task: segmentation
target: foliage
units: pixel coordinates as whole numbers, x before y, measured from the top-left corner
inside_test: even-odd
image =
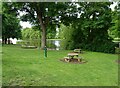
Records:
[[[70,46],[72,48],[73,45],[71,44],[72,41],[71,41],[71,36],[70,35],[72,34],[73,30],[71,26],[65,26],[65,25],[61,24],[61,26],[59,30],[61,32],[59,33],[60,38],[62,38],[64,40],[61,42],[61,46],[63,49],[70,49]],[[70,45],[71,44],[71,45]]]
[[[120,41],[120,38],[114,38],[114,41]]]
[[[15,11],[18,12],[18,10],[25,12],[25,14],[20,18],[24,21],[29,21],[33,24],[39,27],[39,30],[41,30],[41,48],[43,49],[46,44],[46,38],[54,38],[56,33],[55,28],[57,24],[59,26],[60,21],[65,25],[66,25],[61,31],[60,38],[62,35],[64,39],[65,37],[64,41],[65,49],[69,49],[80,48],[89,50],[93,51],[106,52],[114,53],[114,46],[116,46],[112,43],[112,39],[108,34],[108,29],[113,25],[112,23],[111,10],[109,7],[111,3],[112,2],[76,2],[78,3],[72,2],[67,2],[69,3],[63,2],[56,3],[54,2],[49,3],[47,2],[23,2],[19,3],[12,3],[12,7],[13,6]],[[110,45],[108,48],[107,45]],[[63,31],[64,33],[61,32]],[[48,36],[47,34],[48,32]]]
[[[48,28],[47,31],[46,38],[49,39],[54,39],[56,35],[56,31],[55,28],[52,32],[51,29]]]
[[[57,21],[59,21],[60,13],[63,14],[65,13],[62,13],[66,10],[67,6],[67,4],[65,4],[62,2],[57,3],[57,4],[54,2],[48,2],[50,3],[46,2],[24,2],[24,3],[22,2],[20,3],[13,3],[14,8],[18,10],[17,11],[19,10],[24,12],[27,14],[25,14],[20,18],[24,21],[29,21],[33,24],[39,26],[41,30],[41,49],[43,49],[45,47],[46,43],[46,32],[47,32],[51,31],[49,32],[53,33],[53,30],[55,35],[55,30],[56,24],[60,23]],[[48,37],[52,36],[50,35],[55,36],[51,34],[50,34],[48,34]],[[48,28],[48,31],[47,30]]]
[[[0,2],[0,14],[2,14],[2,2]]]
[[[119,1],[117,6],[117,10],[118,20],[117,19],[118,23],[116,24],[118,24],[118,28],[117,29],[118,33],[117,34],[120,39],[120,1]]]
[[[22,30],[22,37],[23,41],[20,43],[27,45],[29,45],[40,46],[40,37],[41,39],[40,31],[39,30],[32,28],[34,29],[30,28],[26,28]]]
[[[20,48],[27,49],[36,49],[38,47],[34,46],[28,46],[24,45]]]
[[[40,47],[40,40],[34,39],[36,40],[27,40],[17,41],[17,45],[21,45],[22,47],[22,45],[27,46],[33,46]]]
[[[115,53],[118,54],[120,54],[120,48],[115,47],[117,48],[115,48]]]
[[[66,49],[69,49],[80,48],[92,51],[104,52],[109,53],[114,53],[115,51],[115,45],[116,44],[112,43],[112,39],[108,34],[108,30],[111,26],[111,22],[112,20],[111,15],[111,11],[109,7],[110,3],[108,2],[87,2],[83,3],[84,2],[78,4],[81,6],[80,8],[82,12],[80,16],[81,17],[76,19],[72,22],[71,23],[71,28],[66,27],[64,28],[63,26],[63,29],[65,33],[65,44]]]
[[[119,20],[120,22],[120,2],[117,2],[117,4],[114,11],[112,11],[112,21],[113,25],[109,28],[109,35],[114,38],[120,38],[120,28],[119,30],[120,26],[119,27],[120,23]]]
[[[21,29],[20,31],[21,27],[19,23],[21,21],[18,19],[16,14],[15,11],[12,10],[12,8],[11,4],[5,3],[4,1],[2,8],[3,6],[2,15],[2,38],[5,44],[8,37],[9,38],[20,38],[21,36]]]
[[[118,18],[118,14],[117,13],[119,12],[115,11],[113,12],[112,13],[112,19],[113,17],[112,22],[113,23],[112,27],[109,28],[109,35],[113,38],[115,38],[120,37],[118,33],[119,32],[118,29],[118,24],[119,26],[118,21],[119,23]]]
[[[56,40],[51,40],[47,39],[47,48],[51,48],[55,49],[56,48],[55,41]]]

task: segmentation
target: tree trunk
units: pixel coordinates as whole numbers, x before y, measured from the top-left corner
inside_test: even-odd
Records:
[[[8,44],[12,43],[10,42],[10,38],[8,38]]]
[[[4,38],[3,40],[3,44],[7,44],[7,38]]]
[[[43,26],[41,34],[42,35],[41,40],[41,49],[45,49],[44,48],[46,45],[46,28]]]
[[[37,11],[37,14],[40,25],[42,30],[41,35],[42,36],[41,39],[41,49],[45,49],[44,48],[46,45],[46,28],[44,22],[43,24],[42,13],[43,12]]]

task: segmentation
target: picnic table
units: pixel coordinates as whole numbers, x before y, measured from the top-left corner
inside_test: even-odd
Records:
[[[82,50],[80,49],[74,49],[74,52],[77,53],[82,53]]]
[[[76,59],[79,63],[80,62],[82,61],[82,57],[78,55],[80,54],[77,53],[72,52],[68,53],[67,57],[64,57],[66,62],[76,61]],[[76,58],[75,59],[75,57],[76,57]]]
[[[76,56],[78,61],[80,61],[78,57],[78,53],[68,53],[67,57],[64,57],[66,62],[69,62],[75,60],[74,56]]]
[[[68,57],[72,59],[74,58],[74,56],[78,57],[78,53],[68,53]]]

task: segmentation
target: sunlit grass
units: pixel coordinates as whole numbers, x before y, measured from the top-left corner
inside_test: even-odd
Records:
[[[50,51],[49,49],[48,53],[48,57],[46,58],[44,58],[44,53],[42,50],[36,49],[22,49],[21,47],[17,46],[11,46],[5,45],[3,46],[2,61],[2,65],[3,71],[2,78],[3,86],[21,85],[24,86],[117,86],[118,84],[118,64],[114,61],[117,60],[118,56],[113,54],[108,54],[93,52],[86,52],[82,54],[79,55],[85,58],[84,59],[88,61],[87,63],[81,64],[74,64],[61,62],[60,59],[66,56],[68,52],[72,52],[70,50]]]

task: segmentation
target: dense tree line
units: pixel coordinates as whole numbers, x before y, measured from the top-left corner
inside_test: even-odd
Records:
[[[21,36],[21,29],[20,31],[21,27],[19,23],[20,21],[17,17],[17,13],[12,9],[13,8],[9,6],[12,6],[7,3],[3,3],[2,6],[2,39],[3,43],[5,43],[6,45],[7,41],[7,39],[12,38],[20,38]],[[9,44],[10,42],[11,41],[8,42]]]
[[[120,38],[120,3],[119,1],[117,5],[114,10],[114,12],[113,10],[111,14],[112,16],[112,25],[109,29],[109,35],[113,38]]]
[[[79,4],[81,7],[79,8],[82,13],[81,12],[80,18],[74,19],[74,21],[70,23],[71,26],[66,28],[65,26],[64,41],[65,49],[69,49],[80,48],[92,51],[104,52],[109,53],[114,53],[115,49],[115,45],[112,41],[112,39],[108,34],[108,30],[113,24],[112,25],[112,20],[111,9],[109,8],[111,4],[110,2],[87,2],[83,3],[79,3]],[[67,32],[66,29],[69,29]],[[68,33],[70,34],[67,34]]]
[[[51,38],[55,37],[55,33],[56,31],[55,29],[56,25],[60,26],[60,24],[64,24],[63,28],[65,28],[65,30],[63,29],[58,31],[65,32],[60,35],[60,39],[63,35],[65,39],[65,45],[64,43],[65,49],[68,49],[81,48],[93,51],[105,52],[110,53],[114,53],[114,48],[115,46],[113,42],[112,43],[112,38],[108,35],[111,33],[112,33],[115,28],[111,28],[117,23],[115,23],[117,18],[113,18],[115,17],[111,15],[112,12],[110,8],[111,2],[48,2],[50,3],[46,2],[16,2],[14,3],[7,3],[11,9],[11,10],[16,12],[15,16],[12,17],[16,17],[17,14],[18,16],[19,11],[25,12],[25,13],[21,18],[21,20],[30,22],[34,25],[38,27],[39,33],[41,33],[41,49],[43,49],[46,45],[46,37]],[[119,31],[117,28],[117,36],[119,35]],[[3,22],[4,25],[6,25],[6,22]],[[16,23],[12,23],[10,25],[14,24]],[[3,17],[5,18],[4,15],[3,13]],[[11,26],[10,28],[13,27],[15,26]],[[8,13],[11,11],[7,11]],[[7,17],[11,19],[13,18]],[[15,34],[14,32],[11,33]],[[16,21],[17,23],[19,22],[17,21]],[[65,33],[65,37],[64,35]]]
[[[49,2],[23,2],[19,3],[12,3],[12,5],[16,11],[17,12],[18,10],[21,11],[25,12],[27,14],[24,14],[21,18],[21,20],[25,21],[29,21],[34,25],[38,26],[41,32],[40,31],[41,35],[41,49],[45,49],[44,48],[46,45],[46,32],[48,28],[52,30],[50,31],[55,31],[55,27],[58,21],[56,20],[59,16],[59,11],[60,13],[64,12],[64,10],[68,7],[67,5],[62,3],[63,2],[58,3],[52,2],[47,3]]]

